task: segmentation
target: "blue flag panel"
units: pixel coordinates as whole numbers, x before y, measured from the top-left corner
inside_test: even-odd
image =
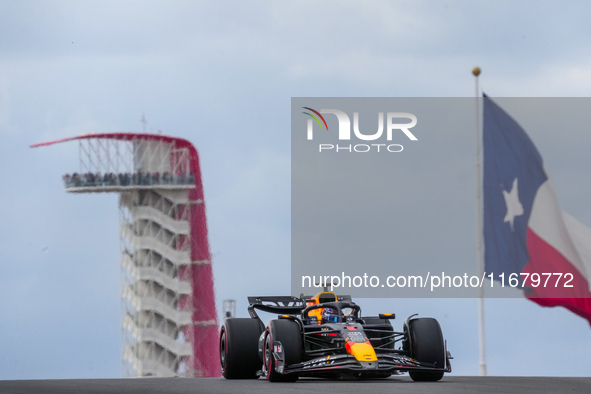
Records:
[[[521,126],[488,97],[483,95],[483,145],[484,165],[483,176],[484,198],[484,221],[485,271],[500,274],[520,273],[529,260],[526,238],[529,218],[537,190],[547,179],[540,154]]]

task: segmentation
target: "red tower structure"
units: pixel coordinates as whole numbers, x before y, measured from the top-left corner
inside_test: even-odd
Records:
[[[160,135],[140,133],[102,133],[86,135],[37,144],[31,147],[46,146],[69,141],[77,141],[79,145],[80,170],[64,176],[65,191],[73,193],[119,192],[123,283],[122,296],[125,313],[122,320],[125,343],[122,356],[127,376],[197,376],[208,377],[221,376],[218,357],[218,327],[204,197],[198,152],[186,139]]]

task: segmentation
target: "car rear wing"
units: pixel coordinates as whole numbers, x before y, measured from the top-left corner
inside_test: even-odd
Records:
[[[258,319],[262,327],[262,321],[256,312],[257,309],[268,313],[285,314],[301,314],[301,311],[306,307],[306,303],[301,298],[289,296],[252,296],[248,298],[249,303],[248,312],[252,319]]]
[[[307,307],[309,302],[313,302],[313,296],[304,296],[303,293],[301,297],[285,296],[252,296],[248,297],[249,305],[248,310],[250,317],[261,320],[255,310],[259,310],[270,313],[282,314],[299,315]],[[339,302],[351,302],[352,300],[350,295],[341,295],[336,297]]]
[[[251,308],[260,310],[271,313],[286,314],[298,314],[306,307],[306,303],[301,298],[289,296],[260,296],[258,297],[248,297],[249,305],[249,312]]]
[[[309,302],[314,302],[314,296],[307,296],[302,294],[300,297],[286,296],[248,296],[249,308],[251,307],[272,313],[293,314],[297,314],[306,307]],[[352,300],[351,295],[337,295],[337,301],[342,302],[351,302]]]

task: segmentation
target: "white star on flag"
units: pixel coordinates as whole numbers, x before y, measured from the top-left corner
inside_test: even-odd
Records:
[[[517,216],[523,215],[524,212],[523,207],[519,200],[518,193],[518,180],[516,177],[513,182],[512,188],[510,192],[503,190],[503,194],[507,208],[507,212],[503,222],[509,222],[513,233],[514,229],[514,218]]]

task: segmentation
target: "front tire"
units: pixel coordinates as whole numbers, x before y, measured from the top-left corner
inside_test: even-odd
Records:
[[[257,373],[259,370],[260,362],[258,354],[258,339],[262,332],[262,328],[259,320],[248,318],[232,318],[226,320],[221,329],[220,336],[220,358],[222,374],[226,379],[258,379]]]
[[[410,353],[410,357],[420,362],[426,362],[431,363],[440,368],[445,368],[445,346],[441,329],[439,324],[436,319],[430,318],[419,318],[410,320],[407,335],[407,346]],[[409,375],[413,381],[438,381],[442,379],[444,372],[434,371],[409,371]]]
[[[265,334],[264,345],[264,355],[263,359],[267,380],[271,382],[294,382],[298,379],[297,375],[290,374],[286,375],[278,373],[275,369],[275,360],[273,354],[273,343],[276,341],[280,342],[283,348],[284,361],[284,365],[292,365],[301,362],[302,358],[303,348],[302,336],[299,325],[295,321],[284,319],[279,320],[272,320],[269,324]]]

